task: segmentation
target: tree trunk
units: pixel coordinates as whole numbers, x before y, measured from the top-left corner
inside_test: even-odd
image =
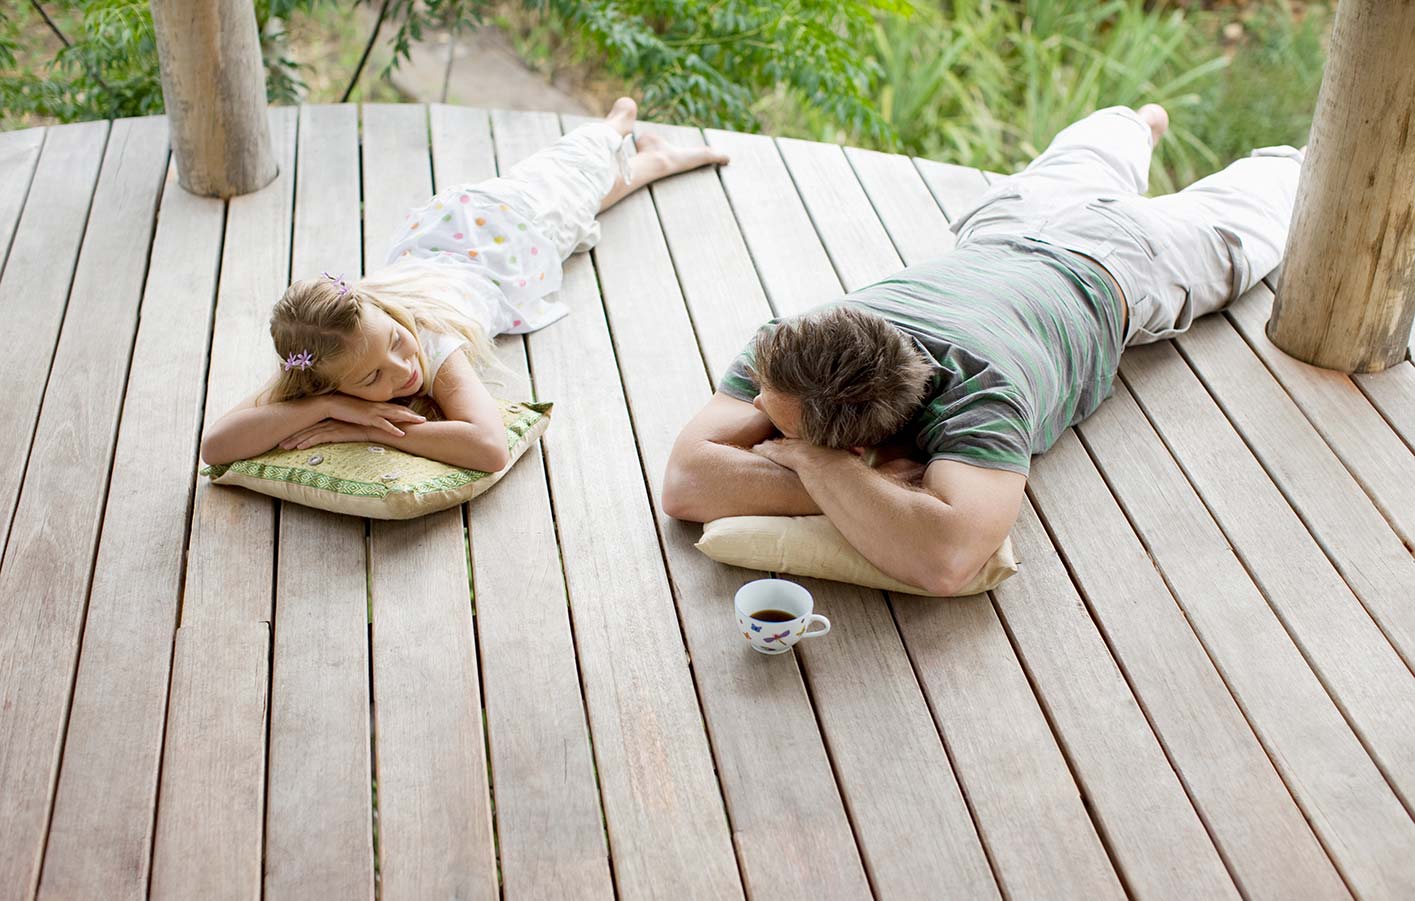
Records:
[[[1380,371],[1405,358],[1415,316],[1415,56],[1415,0],[1343,0],[1338,4],[1330,48],[1301,179],[1281,277],[1267,333],[1272,342],[1296,359],[1345,372]]]
[[[163,90],[180,185],[191,193],[226,197],[255,191],[271,182],[278,172],[268,128],[264,69],[252,0],[150,0],[157,40]]]

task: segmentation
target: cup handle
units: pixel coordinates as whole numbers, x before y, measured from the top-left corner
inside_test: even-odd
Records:
[[[801,636],[802,639],[824,635],[830,631],[831,627],[831,623],[825,616],[818,614],[811,614],[807,620],[806,627],[809,630],[811,625],[818,622],[823,624],[825,628],[813,631],[805,631]]]

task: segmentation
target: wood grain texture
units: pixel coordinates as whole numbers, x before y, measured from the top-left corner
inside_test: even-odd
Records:
[[[573,328],[548,328],[529,337],[530,359],[539,395],[567,412],[543,440],[563,558],[617,892],[630,896],[691,892],[704,897],[740,897],[742,890],[723,803],[645,489],[631,425],[589,256],[575,255],[567,262],[561,297],[572,308]],[[492,134],[499,135],[522,115],[495,114]],[[530,118],[522,140],[531,147],[530,130],[546,119]]]
[[[855,148],[845,148],[846,158],[891,238],[904,265],[912,265],[939,257],[955,246],[955,240],[941,207],[931,195],[919,172],[908,157]]]
[[[1034,459],[1029,485],[1033,498],[1111,650],[1245,898],[1346,898],[1345,888],[1238,706],[1075,434],[1069,429],[1047,453]]]
[[[783,316],[835,298],[842,293],[840,282],[794,186],[774,141],[770,137],[707,129],[703,133],[709,146],[728,152],[733,162],[721,168],[719,174],[740,230],[752,254],[759,281],[776,315]],[[774,249],[770,257],[759,256],[754,248],[769,245]]]
[[[960,894],[981,896],[997,894],[995,879],[950,762],[883,596],[878,592],[814,580],[803,580],[835,627],[828,638],[796,647],[874,890],[883,896],[928,894],[941,877]],[[769,211],[786,222],[813,221],[837,229],[848,218],[874,241],[866,259],[835,260],[831,243],[818,231],[833,271],[865,272],[869,266],[898,259],[838,147],[829,147],[832,173],[853,181],[837,190],[851,204],[823,219],[805,215],[801,196],[792,191],[791,178],[801,182],[789,157],[786,169],[768,162],[753,170],[740,170],[728,181],[730,165],[721,170],[740,222],[766,220]],[[747,233],[743,232],[760,274],[786,268],[810,245],[798,235],[774,229]],[[831,297],[811,294],[817,285],[829,285],[831,272],[818,258],[814,275],[803,269],[795,284],[777,291],[773,298],[778,314],[792,315]],[[887,686],[889,690],[868,698],[858,691],[859,684]],[[731,356],[715,362],[716,372],[726,368]]]
[[[167,160],[164,118],[118,120],[104,158],[64,319],[24,481],[0,569],[0,699],[0,822],[5,824],[6,841],[0,844],[0,884],[30,896],[36,888],[57,776],[111,462],[153,228]],[[45,249],[33,265],[52,265]]]
[[[988,178],[980,170],[915,157],[913,163],[951,224],[969,209],[988,187]]]
[[[896,597],[893,611],[941,732],[946,736],[957,773],[988,849],[999,884],[1010,893],[1041,889],[1064,894],[1105,897],[1124,893],[1090,819],[1065,760],[989,600],[984,596],[938,602]],[[907,250],[918,235],[943,233],[941,205],[905,158],[895,157],[906,165],[875,163],[895,177],[862,178],[884,226],[899,247]],[[942,625],[957,621],[971,626],[970,637],[994,652],[986,655],[959,650],[943,640]],[[956,684],[962,673],[949,651],[976,661],[966,692]],[[959,178],[964,186],[943,185],[944,190],[969,190],[970,180]],[[855,215],[867,216],[856,202]],[[879,199],[887,191],[889,203]]]
[[[373,896],[373,869],[365,535],[363,520],[283,503],[279,522],[269,752],[265,894],[269,899],[304,898],[317,894],[350,899]],[[324,270],[356,276],[360,268],[357,108],[351,105],[301,107],[291,277],[299,280]]]
[[[277,175],[277,162],[268,128],[264,63],[254,7],[239,0],[220,0],[194,5],[177,0],[154,0],[151,7],[165,106],[172,123],[172,145],[182,187],[196,194],[225,197],[252,192],[266,186]]]
[[[7,310],[8,326],[16,334],[24,334],[36,352],[12,370],[7,388],[0,398],[0,476],[0,541],[11,528],[66,308],[109,132],[109,122],[93,122],[50,128],[29,191],[36,200],[22,212],[11,245],[11,254],[0,280],[0,308]]]
[[[1192,372],[1170,341],[1129,348],[1120,361],[1126,384],[1247,569],[1408,810],[1415,799],[1415,731],[1406,712],[1415,708],[1415,676],[1400,658]]]
[[[1268,473],[1409,667],[1415,664],[1415,560],[1352,476],[1283,389],[1268,374],[1231,325],[1219,316],[1198,320],[1176,343]],[[1382,426],[1371,421],[1368,426],[1368,439],[1374,442]],[[1354,417],[1361,399],[1354,396],[1348,414]],[[1267,292],[1261,284],[1254,290]]]
[[[529,449],[495,489],[466,507],[473,575],[491,770],[495,777],[495,820],[504,891],[507,897],[607,898],[613,896],[608,851],[543,456],[539,444]],[[432,105],[431,110],[433,160],[439,190],[496,175],[496,148],[504,146],[502,164],[511,165],[518,124],[504,122],[494,144],[486,111]],[[507,371],[487,372],[494,394],[518,400],[533,397],[523,336],[509,335],[498,340],[498,358]],[[553,117],[545,121],[545,139],[553,139],[558,127]],[[551,428],[570,411],[559,405],[553,413]],[[534,636],[535,653],[526,653],[526,636]]]
[[[230,199],[210,356],[203,427],[216,421],[237,403],[263,385],[279,368],[269,332],[270,311],[289,283],[290,239],[292,229],[298,111],[295,107],[270,109],[270,128],[278,154],[280,175],[262,190]],[[197,479],[182,616],[183,623],[202,621],[271,621],[277,503],[272,498],[238,488],[212,485],[205,476]]]
[[[155,899],[244,899],[259,898],[262,864],[260,839],[264,812],[265,736],[269,699],[270,624],[266,623],[204,621],[177,629],[172,670],[172,701],[168,715],[161,793],[163,804],[158,818],[152,870],[151,897]]]
[[[370,637],[375,725],[375,774],[378,786],[379,888],[390,897],[499,898],[478,668],[461,508],[456,508],[407,521],[372,521],[369,547],[372,624]],[[361,106],[365,260],[372,271],[383,267],[391,235],[404,223],[404,210],[424,203],[433,194],[426,105],[365,104]]]
[[[768,660],[749,649],[734,626],[731,597],[756,573],[715,564],[692,547],[700,529],[665,517],[655,502],[655,512],[732,825],[733,838],[748,894],[798,898],[870,896],[869,885],[806,691],[794,661]],[[712,385],[702,361],[683,295],[691,295],[719,353],[712,371],[717,374],[742,345],[723,333],[741,336],[771,314],[714,169],[709,167],[654,183],[651,191],[638,191],[601,216],[603,237],[595,252],[601,273],[601,285],[652,500],[660,499],[669,453],[682,425],[711,395]],[[677,145],[703,145],[697,130],[646,125],[641,128]],[[748,710],[770,711],[771,728],[764,730]]]
[[[193,482],[186,478],[153,479],[153,472],[185,474],[195,458],[210,324],[226,203],[189,194],[176,185],[176,172],[169,165],[120,425],[89,602],[40,894],[56,897],[141,897],[146,894],[173,637],[176,627]]]
[[[1396,897],[1408,893],[1415,863],[1404,850],[1415,844],[1415,827],[1312,670],[1173,458],[1149,425],[1127,388],[1121,383],[1112,398],[1079,427],[1081,437],[1184,612],[1315,831],[1353,891],[1365,897]]]
[[[1211,840],[1063,566],[1029,500],[1012,531],[1014,546],[1026,565],[993,592],[999,612],[1086,796],[1094,819],[1131,894],[1161,897],[1198,894],[1207,897],[1237,897],[1238,893]]]
[[[1415,549],[1415,455],[1375,410],[1349,375],[1304,364],[1283,353],[1267,338],[1263,326],[1273,295],[1260,287],[1229,308],[1228,318],[1352,475],[1408,550]]]
[[[1415,68],[1397,63],[1415,42],[1415,5],[1377,0],[1350,0],[1339,5],[1334,16],[1328,60],[1317,102],[1284,257],[1284,270],[1266,332],[1276,345],[1297,359],[1345,372],[1379,371],[1408,359],[1415,320],[1415,285],[1410,277],[1415,258],[1415,158]]]
[[[1408,448],[1415,452],[1415,361],[1402,366],[1395,366],[1380,373],[1358,374],[1352,378],[1367,398],[1380,412],[1392,429],[1400,435]]]
[[[46,132],[45,128],[39,127],[0,133],[0,272],[7,259],[21,213],[30,190]]]

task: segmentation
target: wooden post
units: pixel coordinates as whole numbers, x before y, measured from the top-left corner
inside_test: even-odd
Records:
[[[264,70],[252,0],[150,0],[157,40],[163,91],[180,186],[195,194],[226,197],[255,191],[273,181],[278,171],[269,134]]]
[[[1278,288],[1267,332],[1272,342],[1296,359],[1345,372],[1378,371],[1399,363],[1406,355],[1415,316],[1415,60],[1410,55],[1415,43],[1415,0],[1340,0]]]

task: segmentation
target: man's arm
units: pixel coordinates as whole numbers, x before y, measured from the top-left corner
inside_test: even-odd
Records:
[[[886,574],[939,595],[952,595],[966,585],[1001,544],[1020,512],[1027,477],[1017,473],[987,469],[953,461],[936,461],[927,467],[921,488],[913,488],[869,468],[856,455],[788,439],[761,444],[757,452],[796,472],[802,485],[851,545]]]
[[[682,430],[670,455],[663,482],[662,501],[664,513],[675,518],[701,522],[734,515],[807,515],[821,512],[794,472],[750,451],[752,447],[777,434],[770,419],[750,404],[718,391]]]

